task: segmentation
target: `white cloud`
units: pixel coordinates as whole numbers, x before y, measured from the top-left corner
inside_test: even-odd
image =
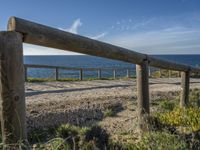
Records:
[[[138,51],[145,53],[155,54],[159,54],[182,53],[199,53],[200,47],[199,40],[200,42],[200,29],[192,29],[180,27],[171,27],[173,28],[168,28],[160,30],[157,30],[145,32],[123,34],[119,34],[116,36],[111,37],[108,39],[106,41],[115,45],[121,46],[130,49]]]
[[[90,38],[97,40],[105,37],[108,33],[106,32],[104,32],[100,34]]]
[[[82,23],[79,17],[78,19],[76,19],[73,23],[71,27],[66,29],[60,28],[59,29],[70,32],[76,34],[78,34],[78,28],[82,26]]]
[[[68,51],[61,50],[50,48],[38,46],[27,44],[23,44],[24,54],[25,55],[81,55],[81,54]]]

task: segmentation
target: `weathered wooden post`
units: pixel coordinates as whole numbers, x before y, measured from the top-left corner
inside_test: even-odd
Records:
[[[98,78],[101,79],[101,69],[98,69]]]
[[[0,84],[1,106],[1,124],[2,134],[4,149],[12,149],[17,146],[16,144],[26,142],[27,137],[26,128],[26,118],[25,95],[24,81],[25,81],[24,75],[23,52],[22,40],[22,36],[20,33],[12,32],[0,32]]]
[[[130,78],[130,69],[127,69],[127,78]]]
[[[181,72],[181,90],[180,103],[180,107],[187,107],[189,102],[189,84],[190,80],[189,82],[190,76],[190,72],[188,71],[184,72]]]
[[[136,65],[137,84],[137,90],[138,108],[139,126],[142,132],[148,130],[148,116],[150,112],[149,103],[149,87],[148,66],[148,62],[149,61],[145,60],[140,64]]]
[[[25,80],[27,83],[28,79],[28,70],[27,66],[24,66],[24,72]]]
[[[81,80],[83,80],[83,69],[80,69],[79,78]]]
[[[113,77],[115,80],[116,76],[116,69],[113,69]]]
[[[59,69],[60,68],[56,67],[55,72],[55,80],[58,81],[59,79]]]

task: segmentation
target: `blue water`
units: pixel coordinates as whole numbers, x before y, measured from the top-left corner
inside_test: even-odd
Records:
[[[69,56],[25,56],[24,59],[25,64],[38,64],[42,65],[63,66],[67,67],[88,68],[131,68],[131,73],[130,71],[131,76],[135,76],[135,65],[133,64],[117,61],[112,60],[98,57],[82,55],[75,55]],[[195,66],[200,66],[200,55],[156,55],[156,57],[159,57],[168,60],[170,60],[186,64],[189,64]],[[30,77],[45,78],[53,78],[55,74],[55,71],[51,69],[28,69],[28,76]],[[62,78],[78,78],[79,76],[79,71],[72,71],[60,70],[59,77]],[[93,71],[84,71],[83,73],[85,77],[86,78],[97,77],[97,72]],[[102,70],[102,77],[111,77],[112,75],[112,70]],[[126,76],[127,72],[127,70],[118,70],[116,74],[117,78],[118,77]]]

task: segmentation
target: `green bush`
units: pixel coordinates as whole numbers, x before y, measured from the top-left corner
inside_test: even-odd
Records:
[[[195,106],[200,107],[200,89],[196,88],[191,90],[190,91],[190,97],[189,95],[190,106],[197,107]]]
[[[139,143],[139,149],[160,150],[183,150],[187,149],[187,146],[185,141],[178,136],[171,134],[170,134],[166,132],[150,132],[145,135],[144,135]]]
[[[161,71],[155,71],[151,73],[151,77],[156,78],[160,78],[160,77],[164,78],[173,77],[179,77],[179,72],[177,71],[172,71],[171,69],[171,71],[163,69],[159,70]]]
[[[80,139],[79,133],[80,129],[81,128],[68,124],[64,124],[62,125],[56,130],[57,136],[58,137],[65,139],[65,141],[72,147],[70,148],[77,147],[78,147],[78,143]]]
[[[74,137],[78,136],[80,128],[69,124],[64,124],[59,127],[58,128],[56,132],[58,137],[66,138],[73,137]]]
[[[176,106],[176,102],[174,101],[165,100],[160,102],[160,106],[163,110],[172,111],[175,107]]]
[[[33,144],[33,143],[37,143],[40,142],[38,143],[44,142],[52,138],[53,136],[54,138],[55,131],[54,127],[53,129],[51,128],[47,128],[45,129],[40,129],[34,130],[28,133],[28,141]]]
[[[79,127],[73,125],[65,124],[59,127],[56,132],[57,133],[57,137],[64,139],[65,141],[71,149],[76,148],[89,149],[93,149],[96,147],[101,149],[106,147],[108,144],[108,139],[109,137],[106,131],[100,127],[98,126],[94,126],[90,128],[82,127],[83,128]]]
[[[162,123],[174,126],[181,126],[186,128],[187,130],[192,131],[196,131],[200,130],[200,108],[194,108],[190,107],[192,108],[177,108],[170,112],[169,112],[158,114],[158,117],[159,119]]]

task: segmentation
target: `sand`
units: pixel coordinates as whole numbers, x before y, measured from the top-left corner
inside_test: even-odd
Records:
[[[83,81],[59,82],[28,83],[25,84],[26,90],[27,118],[28,131],[37,128],[41,128],[58,125],[64,123],[70,123],[78,125],[84,125],[96,122],[100,124],[106,128],[110,133],[125,132],[135,132],[135,126],[137,122],[137,118],[136,91],[136,83],[135,79],[123,79],[119,80],[105,80]],[[174,98],[179,93],[180,89],[180,78],[163,78],[161,79],[150,79],[150,85],[151,101],[161,99],[167,99]],[[110,108],[114,108],[118,110],[117,116],[112,118],[111,117],[103,118],[103,112]],[[200,88],[200,79],[191,79],[191,88]]]

